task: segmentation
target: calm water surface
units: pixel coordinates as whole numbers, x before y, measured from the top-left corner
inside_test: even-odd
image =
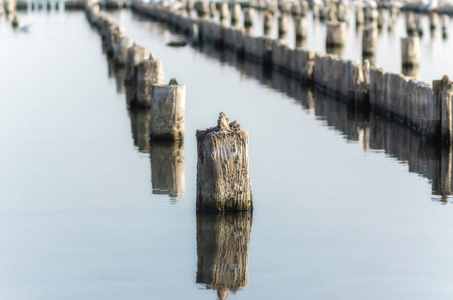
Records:
[[[347,110],[343,104],[300,86],[296,82],[276,73],[264,74],[259,65],[239,61],[227,52],[221,53],[209,48],[169,48],[165,43],[178,37],[159,24],[148,22],[126,10],[113,14],[129,36],[152,51],[163,61],[167,81],[173,76],[187,85],[186,140],[180,145],[147,145],[147,113],[128,112],[121,80],[125,73],[113,71],[102,50],[100,36],[89,25],[82,12],[40,12],[20,13],[22,24],[32,24],[29,33],[14,31],[5,18],[0,22],[1,98],[0,119],[0,180],[0,293],[4,299],[215,299],[230,290],[228,299],[402,299],[450,299],[453,293],[453,208],[447,195],[451,171],[451,154],[423,143],[409,131],[378,118]],[[250,157],[255,209],[253,215],[220,216],[196,215],[195,208],[196,147],[195,129],[214,125],[221,110],[250,131]]]

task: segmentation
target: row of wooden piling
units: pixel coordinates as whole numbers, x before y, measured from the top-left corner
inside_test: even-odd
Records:
[[[338,96],[352,104],[362,106],[370,105],[375,109],[382,112],[387,116],[408,124],[425,137],[434,140],[441,140],[446,143],[451,143],[451,139],[448,134],[439,134],[443,132],[452,132],[451,122],[442,119],[448,119],[450,109],[448,104],[451,100],[446,96],[443,104],[434,97],[432,85],[397,74],[390,75],[376,67],[370,67],[369,63],[361,64],[355,61],[344,59],[332,54],[315,53],[309,50],[290,46],[278,39],[274,39],[265,36],[257,37],[242,28],[229,26],[224,23],[206,18],[192,18],[179,11],[172,11],[166,8],[155,5],[134,2],[132,8],[136,11],[156,19],[162,20],[188,33],[193,33],[193,28],[197,28],[197,33],[200,40],[206,42],[213,42],[218,45],[231,49],[244,56],[263,63],[297,78],[313,83],[318,87],[332,95]],[[419,54],[418,50],[419,38],[414,36],[402,39],[402,60],[404,65],[417,65],[419,61]]]
[[[176,79],[171,79],[168,85],[163,84],[164,78],[162,62],[156,59],[153,53],[149,55],[146,47],[136,45],[132,40],[125,35],[123,29],[106,14],[100,12],[100,7],[87,1],[86,10],[87,17],[91,24],[99,28],[107,54],[112,55],[116,66],[125,66],[126,99],[130,109],[151,109],[151,118],[149,123],[150,143],[165,141],[180,141],[184,139],[185,119],[185,98],[186,90],[185,85],[177,83]],[[242,130],[237,122],[230,122],[227,116],[221,112],[218,121],[217,126],[197,131],[198,162],[197,169],[197,209],[204,211],[233,211],[252,210],[252,194],[249,171],[248,146],[248,131]]]

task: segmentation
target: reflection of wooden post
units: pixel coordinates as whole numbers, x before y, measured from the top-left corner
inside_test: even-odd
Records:
[[[132,136],[133,135],[134,144],[140,152],[149,153],[149,132],[150,110],[131,110],[130,113]]]
[[[264,14],[263,29],[265,37],[270,35],[273,21],[273,17],[271,13],[267,11]]]
[[[153,192],[155,194],[167,194],[171,197],[183,196],[185,192],[185,155],[184,144],[182,141],[173,143],[168,142],[160,143],[151,143],[150,146],[151,172],[151,176]]]
[[[252,221],[252,212],[243,212],[238,214],[227,214],[223,213],[215,214],[197,214],[197,254],[198,258],[196,279],[196,283],[204,284],[218,292],[219,299],[226,299],[228,295],[228,290],[235,292],[239,289],[248,285],[248,251],[250,240]]]
[[[222,112],[219,117],[217,127],[198,130],[196,134],[198,154],[197,175],[197,209],[203,211],[240,211],[252,209],[252,189],[250,179],[248,152],[248,131],[240,129],[240,125],[236,122],[229,123],[228,117]]]

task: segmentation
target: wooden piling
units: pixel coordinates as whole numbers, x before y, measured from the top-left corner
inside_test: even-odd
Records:
[[[241,13],[241,7],[239,3],[235,2],[234,2],[230,5],[232,5],[231,10],[231,23],[233,26],[237,25],[240,19]]]
[[[120,35],[119,37],[118,35],[116,46],[114,52],[114,62],[116,66],[125,66],[127,62],[127,58],[128,50],[133,44],[133,43],[132,39],[124,35]]]
[[[244,17],[244,28],[248,28],[253,27],[253,25],[255,17],[255,10],[252,8],[246,8],[243,13]]]
[[[435,30],[438,26],[439,22],[439,17],[438,13],[434,12],[429,12],[429,18],[430,28],[431,30]]]
[[[365,55],[374,55],[376,51],[377,46],[378,34],[378,29],[373,26],[368,26],[363,29],[362,40],[362,53]]]
[[[152,93],[151,114],[152,116],[150,124],[150,138],[152,142],[165,140],[169,141],[184,140],[185,118],[185,105],[186,89],[184,84],[179,84],[175,79],[171,79],[169,85],[155,84]]]
[[[365,16],[363,7],[358,6],[356,10],[355,19],[357,27],[358,26],[364,24],[365,20]]]
[[[329,47],[333,47],[344,46],[347,35],[347,24],[343,22],[328,22],[327,25],[326,46]]]
[[[415,66],[419,65],[420,57],[419,50],[420,40],[418,36],[410,36],[406,38],[401,38],[401,45],[402,65],[405,66]]]
[[[217,11],[217,9],[216,2],[214,1],[210,1],[209,4],[209,10],[211,19],[214,19],[216,15]]]
[[[224,2],[220,3],[220,21],[227,20],[228,18],[229,13],[228,4],[227,2]]]
[[[263,28],[264,36],[269,36],[271,33],[272,26],[273,20],[273,15],[269,12],[267,10],[264,14],[263,19],[264,17],[263,24]]]
[[[442,28],[442,35],[445,40],[448,36],[449,18],[450,17],[446,14],[443,14],[441,18]]]
[[[126,77],[125,79],[127,85],[131,80],[135,73],[135,68],[137,65],[148,57],[148,52],[146,47],[139,46],[134,43],[132,47],[128,48],[127,56],[126,69],[125,68],[126,73]]]
[[[295,21],[295,27],[296,41],[300,41],[306,39],[307,35],[307,21],[306,17],[298,17]]]
[[[252,189],[250,180],[248,148],[248,130],[241,130],[240,125],[236,122],[229,123],[228,117],[222,112],[219,117],[217,126],[212,128],[197,130],[196,136],[197,140],[198,157],[197,172],[197,210],[202,211],[243,211],[252,210]]]
[[[150,54],[149,59],[143,61],[138,64],[136,68],[137,72],[137,83],[136,106],[139,107],[149,107],[151,106],[153,87],[157,84],[164,84],[164,73],[163,66],[161,60],[155,59],[153,54]]]
[[[278,18],[278,33],[279,37],[285,36],[287,32],[288,28],[288,16],[285,14],[280,14]]]

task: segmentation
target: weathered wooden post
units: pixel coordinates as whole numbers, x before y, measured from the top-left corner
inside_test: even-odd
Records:
[[[382,29],[384,25],[385,21],[384,14],[384,10],[378,10],[377,27],[378,29]]]
[[[320,13],[321,9],[319,3],[318,4],[315,0],[312,5],[312,11],[313,19],[317,19],[320,18]]]
[[[255,10],[252,8],[246,8],[248,9],[244,9],[244,28],[249,28],[253,27],[254,20],[255,18]]]
[[[164,72],[162,62],[159,60],[155,59],[153,53],[151,53],[148,60],[145,60],[139,63],[136,68],[137,76],[137,87],[136,102],[136,106],[141,107],[149,107],[151,106],[153,87],[157,84],[164,84]]]
[[[263,28],[264,34],[265,36],[269,36],[271,34],[271,30],[273,21],[273,16],[270,12],[266,11],[264,14],[263,19],[264,17],[263,24]]]
[[[415,31],[416,32],[417,27],[415,21],[415,17],[413,13],[411,12],[410,12],[406,14],[406,30],[408,35],[412,35]]]
[[[186,3],[186,11],[190,14],[194,9],[194,2],[192,0],[188,0]]]
[[[220,21],[227,20],[228,18],[229,13],[228,4],[227,2],[224,2],[220,3]]]
[[[217,12],[217,8],[216,3],[215,1],[210,1],[209,6],[210,16],[213,20],[214,19]]]
[[[363,29],[362,44],[362,53],[365,55],[374,55],[376,51],[377,45],[378,35],[378,31],[376,27],[372,26],[367,26],[367,27]]]
[[[340,47],[344,45],[347,35],[347,24],[343,22],[329,22],[328,21],[327,26],[326,46],[331,47]]]
[[[288,26],[288,18],[286,14],[280,14],[278,18],[278,34],[281,39],[285,37],[287,32]]]
[[[429,12],[429,18],[430,28],[431,30],[435,30],[437,28],[439,21],[439,17],[438,13],[434,12]]]
[[[184,196],[185,192],[185,153],[183,141],[178,141],[174,142],[168,142],[150,143],[151,178],[153,194],[167,194],[171,197],[177,197]]]
[[[410,36],[406,38],[401,38],[401,43],[402,65],[405,66],[415,66],[419,65],[419,59],[420,61],[419,52],[419,47],[420,41],[418,36]]]
[[[365,17],[364,8],[360,6],[358,6],[356,10],[355,18],[356,22],[356,26],[360,26],[360,25],[364,24],[365,20]]]
[[[252,212],[242,212],[240,213],[221,213],[213,214],[197,213],[196,219],[197,229],[197,252],[198,260],[197,264],[196,283],[207,285],[211,289],[217,290],[218,300],[226,300],[230,291],[236,292],[239,288],[248,286],[248,255],[252,223]]]
[[[423,26],[421,17],[418,13],[415,17],[415,21],[416,31],[417,32],[419,36],[423,36],[424,33]]]
[[[19,19],[17,15],[14,15],[12,22],[12,26],[15,28],[17,28],[19,25]]]
[[[298,17],[295,21],[296,42],[299,41],[306,39],[307,35],[307,21],[306,17],[302,16],[303,17]]]
[[[209,12],[209,8],[207,3],[205,1],[197,0],[195,4],[195,9],[199,18],[203,18],[207,16]]]
[[[452,144],[453,138],[453,121],[452,108],[453,86],[452,82],[446,74],[441,80],[433,81],[433,93],[436,98],[441,105],[440,111],[441,125],[441,139],[443,143],[448,144]]]
[[[179,84],[175,79],[171,79],[168,85],[163,85],[155,84],[153,90],[152,95],[151,114],[152,116],[150,124],[150,137],[151,141],[161,141],[159,140],[175,141],[184,139],[185,119],[185,103],[186,89],[184,84]]]
[[[341,22],[349,22],[349,11],[347,6],[343,2],[339,2],[337,7],[337,11],[336,16],[337,20]]]
[[[231,23],[234,27],[235,26],[238,24],[241,14],[241,7],[239,3],[235,2],[233,4],[232,2],[231,15]]]
[[[291,10],[291,14],[294,16],[298,16],[302,15],[302,7],[300,3],[296,1],[292,3]]]
[[[135,73],[135,67],[142,61],[146,59],[148,55],[147,52],[148,52],[146,47],[139,46],[134,43],[132,47],[128,48],[127,56],[126,69],[126,84],[130,83]]]
[[[192,39],[193,44],[198,44],[200,41],[200,36],[197,23],[194,22],[192,25],[191,33]]]
[[[115,65],[120,66],[125,66],[127,62],[127,56],[128,50],[133,44],[133,43],[132,39],[124,35],[120,35],[117,39],[116,48],[115,46],[114,55],[114,61]]]
[[[448,30],[449,20],[449,16],[447,14],[443,14],[441,19],[442,21],[442,35],[445,40],[448,36]]]
[[[228,117],[222,112],[219,117],[217,126],[212,128],[197,130],[196,136],[197,140],[198,157],[197,170],[197,210],[202,211],[245,211],[253,209],[252,198],[252,191],[249,168],[248,139],[249,135],[247,130],[241,130],[240,125],[236,122],[229,123]]]

